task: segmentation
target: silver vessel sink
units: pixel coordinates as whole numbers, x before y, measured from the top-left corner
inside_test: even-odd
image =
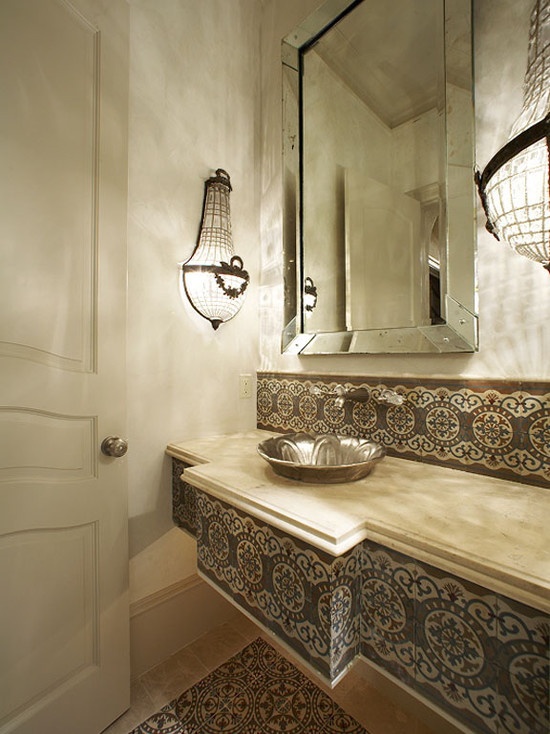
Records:
[[[323,434],[315,435],[302,432],[269,438],[260,443],[257,448],[260,456],[268,462],[277,474],[296,480],[313,483],[341,483],[355,481],[364,477],[370,473],[375,464],[385,456],[385,449],[380,444],[364,439],[333,434]]]

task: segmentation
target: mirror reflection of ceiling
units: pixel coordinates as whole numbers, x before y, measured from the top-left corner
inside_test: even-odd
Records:
[[[314,47],[315,51],[333,71],[388,127],[393,128],[435,106],[438,92],[441,52],[434,40],[443,37],[438,0],[422,0],[412,3],[407,0],[370,0],[361,4],[336,24]],[[411,53],[411,49],[421,47],[421,53]]]

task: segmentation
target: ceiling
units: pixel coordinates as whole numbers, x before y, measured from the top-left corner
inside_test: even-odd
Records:
[[[437,105],[438,90],[444,90],[444,21],[442,0],[424,0],[412,3],[408,0],[368,0],[359,5],[322,36],[313,49],[323,60],[346,84],[388,127],[393,128],[404,122],[422,114]]]

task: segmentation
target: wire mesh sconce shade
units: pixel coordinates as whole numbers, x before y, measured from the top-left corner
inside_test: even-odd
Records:
[[[249,274],[244,268],[242,259],[233,252],[229,197],[231,186],[229,174],[221,169],[216,169],[216,175],[206,180],[202,218],[198,243],[191,257],[182,266],[182,278],[186,294],[195,310],[202,316],[210,321],[213,328],[217,329],[220,324],[234,317],[242,305],[249,282]]]
[[[527,70],[525,80],[523,109],[512,128],[509,142],[500,149],[488,164],[482,174],[475,175],[487,219],[486,227],[496,238],[506,240],[516,252],[530,259],[541,263],[550,273],[550,210],[549,187],[550,172],[549,163],[550,131],[550,0],[536,0],[531,15]]]

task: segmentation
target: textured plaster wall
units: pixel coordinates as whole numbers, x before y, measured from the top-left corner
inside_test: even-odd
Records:
[[[132,601],[144,597],[195,572],[195,544],[171,524],[170,461],[164,457],[165,444],[195,436],[250,429],[256,425],[255,400],[239,400],[239,373],[254,373],[258,366],[259,205],[258,149],[259,131],[259,1],[245,0],[130,0],[131,36],[129,155],[128,397],[130,565]],[[180,298],[178,263],[190,256],[196,242],[202,206],[204,181],[220,166],[228,171],[232,179],[231,209],[235,249],[251,274],[252,286],[240,314],[216,332]]]
[[[550,304],[549,274],[505,248],[479,228],[480,352],[474,355],[424,356],[290,357],[279,354],[283,307],[282,248],[281,115],[280,40],[318,5],[318,0],[129,0],[131,19],[128,248],[129,252],[128,312],[129,496],[131,599],[137,600],[195,572],[195,543],[172,526],[170,502],[170,463],[164,456],[165,444],[191,437],[254,428],[256,421],[255,401],[238,400],[238,374],[259,369],[350,374],[477,376],[550,379],[550,338],[547,323]],[[218,166],[229,170],[233,185],[231,204],[235,247],[252,276],[252,287],[238,318],[215,331],[180,298],[177,263],[189,257],[196,242],[205,180]],[[506,138],[510,125],[521,106],[530,2],[526,0],[475,0],[476,43],[477,159],[482,167]]]
[[[261,369],[268,370],[349,374],[550,379],[550,329],[547,322],[550,309],[550,278],[542,268],[517,255],[485,232],[482,212],[478,206],[478,261],[480,322],[480,348],[478,353],[470,355],[404,355],[399,357],[382,355],[297,357],[280,355],[280,333],[282,328],[283,296],[281,243],[282,237],[280,111],[280,39],[321,3],[316,0],[265,0],[262,22],[262,252],[261,327]],[[507,138],[510,127],[521,108],[523,81],[526,66],[530,0],[474,0],[476,129],[476,159],[481,169]]]

